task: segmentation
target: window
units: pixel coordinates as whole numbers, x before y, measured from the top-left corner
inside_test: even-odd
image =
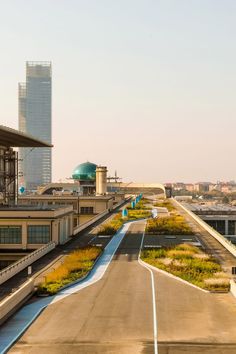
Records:
[[[28,238],[27,242],[30,244],[45,244],[50,242],[50,226],[48,225],[29,225],[28,228]]]
[[[223,235],[225,235],[225,221],[223,220],[205,220],[207,224],[208,224],[212,227],[217,231]]]
[[[93,214],[94,212],[94,208],[92,207],[81,207],[80,209],[80,213],[83,214]]]
[[[229,220],[228,223],[228,235],[235,235],[235,230],[236,232],[235,228],[236,224],[235,225],[235,220]]]
[[[0,229],[0,243],[3,244],[21,244],[22,242],[22,230],[21,226],[1,226]]]

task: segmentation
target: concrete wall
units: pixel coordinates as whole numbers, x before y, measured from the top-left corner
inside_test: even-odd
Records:
[[[204,221],[201,218],[185,207],[180,203],[174,199],[172,199],[174,202],[175,203],[191,216],[195,221],[207,231],[208,231],[210,235],[211,235],[225,247],[232,255],[236,257],[236,246],[215,230]]]
[[[26,301],[29,296],[33,293],[34,289],[34,281],[35,280],[31,279],[26,282],[16,291],[12,294],[7,297],[0,302],[0,325],[9,318],[12,314],[22,303]]]
[[[78,225],[75,229],[74,227],[73,235],[75,235],[79,232],[83,230],[91,225],[101,218],[109,213],[109,212],[110,211],[106,210],[92,218],[86,222],[80,225]],[[124,202],[124,200],[121,201],[121,202],[111,207],[111,209],[115,209],[122,205]],[[112,203],[112,200],[111,201]]]
[[[233,296],[236,297],[236,284],[234,279],[231,279],[230,282],[230,290]]]
[[[82,198],[79,203],[80,213],[81,211],[81,207],[93,207],[93,212],[94,214],[98,214],[103,212],[109,209],[110,210],[114,209],[113,208],[113,198],[108,199],[110,198],[99,199],[99,197],[96,198],[98,199],[86,199],[82,200]]]
[[[84,224],[77,226],[79,227],[74,228],[73,235],[75,235],[81,231],[88,227],[104,216],[108,214],[108,211],[107,210],[102,213],[92,218],[88,221],[86,223],[82,223]]]
[[[55,248],[55,244],[56,243],[52,242],[46,245],[45,245],[39,249],[22,258],[18,261],[5,268],[1,271],[0,272],[0,284],[4,283],[6,281],[37,260]]]

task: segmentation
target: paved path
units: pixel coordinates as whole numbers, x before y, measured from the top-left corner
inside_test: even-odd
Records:
[[[129,232],[123,240],[102,280],[93,285],[50,306],[45,310],[10,352],[15,353],[81,353],[85,354],[104,353],[119,353],[124,354],[153,353],[153,316],[151,283],[149,271],[140,265],[137,261],[144,228],[144,222],[133,224]]]
[[[157,304],[158,332],[158,340],[159,354],[178,354],[187,353],[196,354],[200,353],[215,354],[236,354],[236,299],[230,294],[219,294],[207,293],[189,286],[176,280],[154,271],[157,290]]]
[[[86,354],[140,354],[149,354],[154,353],[153,299],[150,272],[138,263],[138,254],[141,243],[144,226],[144,221],[133,224],[117,250],[103,278],[94,284],[47,307],[9,352],[15,354],[44,354],[48,353],[57,354],[77,353]],[[236,354],[236,299],[229,294],[215,294],[207,293],[189,286],[153,270],[157,311],[158,335],[158,354],[206,354]]]

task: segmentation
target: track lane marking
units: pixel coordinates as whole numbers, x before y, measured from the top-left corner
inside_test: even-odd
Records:
[[[154,354],[158,354],[158,348],[157,337],[158,333],[157,326],[156,304],[155,285],[153,272],[140,258],[143,246],[144,239],[145,235],[145,230],[143,233],[139,251],[138,260],[139,264],[143,267],[147,269],[150,273],[151,277],[152,295],[153,314],[153,327],[154,345]]]

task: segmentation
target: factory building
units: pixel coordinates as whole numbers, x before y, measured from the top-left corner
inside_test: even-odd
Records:
[[[35,149],[44,148],[50,148],[53,146],[26,134],[10,128],[0,126],[0,140],[1,144],[0,149],[0,249],[34,249],[40,247],[45,243],[53,241],[57,244],[65,243],[73,233],[73,206],[54,205],[43,207],[39,204],[35,205],[19,205],[18,200],[18,153],[13,148],[18,147],[27,148],[34,147]]]

